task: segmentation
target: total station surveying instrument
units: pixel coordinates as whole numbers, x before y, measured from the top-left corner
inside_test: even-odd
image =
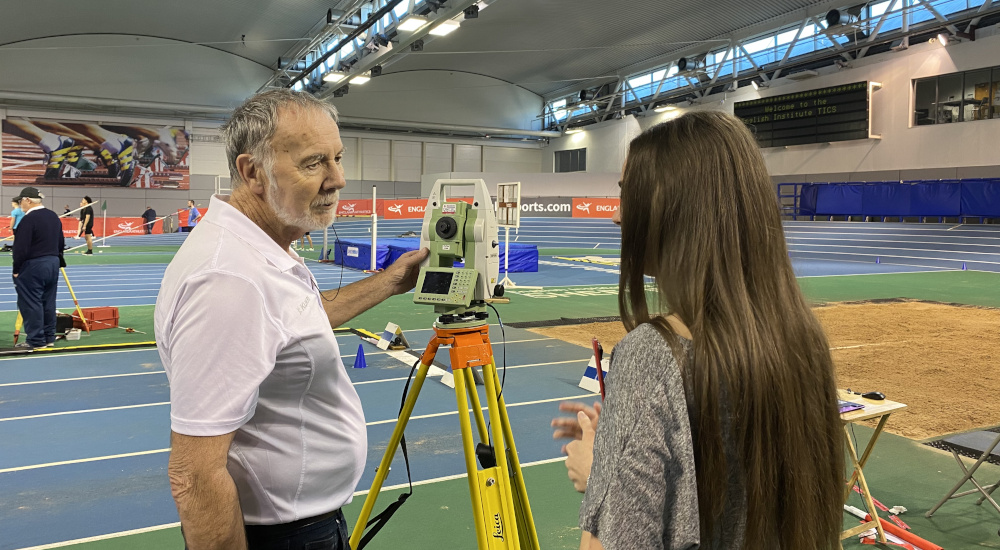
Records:
[[[406,395],[395,427],[350,539],[351,549],[360,550],[374,535],[380,526],[364,535],[369,519],[429,369],[441,344],[449,346],[478,550],[539,550],[539,545],[520,465],[489,339],[487,300],[503,295],[503,287],[496,284],[499,272],[499,248],[496,217],[488,190],[482,179],[457,179],[436,181],[427,202],[421,233],[421,247],[429,248],[430,254],[420,269],[414,300],[415,304],[432,305],[439,316],[433,326],[435,334],[422,354],[412,388]],[[482,368],[489,422],[488,430],[473,372],[476,367]],[[479,435],[479,444],[474,446],[470,415],[470,400]],[[449,198],[448,192],[464,188],[463,199]],[[403,495],[384,515],[393,512],[407,495]],[[464,267],[453,267],[458,260],[464,260]],[[466,198],[471,187],[472,198]]]

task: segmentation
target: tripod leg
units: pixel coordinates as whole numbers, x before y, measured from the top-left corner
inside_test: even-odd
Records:
[[[510,535],[510,548],[520,548],[518,533],[509,476],[509,472],[503,426],[499,409],[501,408],[497,391],[498,386],[494,362],[491,356],[489,365],[484,368],[484,380],[486,387],[486,396],[491,425],[491,429],[497,465],[501,473],[499,483],[501,491],[504,510],[508,523],[507,531]]]
[[[408,393],[391,437],[377,471],[370,490],[366,497],[365,501],[350,539],[350,548],[357,548],[369,519],[382,486],[389,472],[390,466],[420,392],[438,345],[436,339],[428,344],[429,360],[426,351],[423,357],[412,386]]]
[[[466,388],[469,376],[463,373],[457,373],[454,377],[459,419],[460,423],[464,453],[468,475],[467,479],[469,486],[478,546],[479,550],[487,550],[489,545],[482,519],[483,515],[482,499],[478,479],[478,471],[472,436],[471,423],[468,412],[469,393]],[[476,391],[475,386],[471,385],[472,391]],[[478,402],[478,396],[474,399]]]
[[[527,548],[536,550],[540,548],[535,527],[522,472],[507,411],[503,397],[499,396],[498,405],[504,437],[510,452],[510,465],[513,474],[515,487],[521,506],[520,515],[527,532],[522,534],[528,535],[530,544]],[[494,361],[488,367],[488,371],[484,366],[484,379],[492,377],[495,387],[499,387],[500,383]]]
[[[479,434],[479,441],[486,443],[489,441],[485,420],[483,415],[478,393],[475,382],[474,375],[471,368],[461,369],[465,374],[467,388],[469,388],[468,394],[471,399]]]

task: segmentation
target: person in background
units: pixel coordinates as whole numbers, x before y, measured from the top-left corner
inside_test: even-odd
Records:
[[[197,224],[201,216],[199,210],[197,209],[193,200],[188,200],[188,218],[186,226],[183,229],[184,232],[188,232],[192,231]]]
[[[85,196],[81,201],[80,206],[83,207],[80,213],[80,224],[76,238],[86,237],[87,251],[83,254],[93,254],[93,238],[94,212],[92,207],[90,206],[93,202],[89,196]]]
[[[314,247],[313,242],[308,231],[297,242],[296,250],[304,250],[313,251]],[[306,248],[305,243],[307,239],[309,244],[308,250]]]
[[[43,195],[34,187],[25,187],[16,199],[25,214],[18,226],[18,235],[13,245],[12,256],[13,261],[12,272],[13,283],[17,296],[17,307],[23,318],[26,341],[18,343],[14,347],[28,350],[54,346],[56,322],[56,295],[60,268],[66,266],[63,256],[64,238],[61,221],[56,213],[42,206]]]
[[[71,211],[69,205],[65,205],[63,215],[69,214]]]
[[[825,334],[803,297],[791,267],[772,184],[754,137],[740,120],[721,112],[694,112],[650,128],[631,142],[621,182],[621,207],[614,217],[623,232],[618,303],[627,334],[613,350],[602,411],[578,406],[575,430],[564,420],[554,421],[555,435],[575,438],[566,446],[568,474],[578,490],[586,491],[580,512],[583,549],[610,548],[833,550],[838,548],[844,495],[844,444],[833,366]],[[648,289],[647,277],[654,278],[655,293]]]
[[[342,162],[344,149],[334,106],[310,95],[278,88],[248,98],[221,128],[232,181],[232,195],[214,195],[197,233],[191,233],[166,269],[155,307],[154,324],[159,354],[170,384],[171,445],[168,472],[187,547],[191,550],[305,548],[320,550],[349,550],[347,527],[341,507],[349,503],[364,469],[367,452],[367,431],[360,400],[346,372],[332,329],[390,297],[414,287],[420,263],[428,254],[428,249],[406,253],[382,272],[344,287],[321,292],[313,275],[290,245],[306,231],[329,227],[335,216],[340,191],[346,184]]]
[[[153,224],[156,218],[156,212],[149,205],[141,215],[143,221],[146,234],[152,234]]]
[[[12,200],[12,204],[13,208],[10,215],[11,221],[11,230],[13,235],[16,230],[19,223],[25,214],[19,205],[19,200],[16,198]]]

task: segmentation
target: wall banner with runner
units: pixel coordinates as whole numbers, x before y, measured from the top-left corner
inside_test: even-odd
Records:
[[[2,169],[4,186],[98,186],[188,190],[190,185],[189,168],[190,135],[181,127],[136,123],[105,123],[62,121],[37,118],[12,117],[2,121]]]
[[[620,199],[616,198],[573,198],[572,216],[576,218],[603,218],[610,219],[618,209],[620,204]]]

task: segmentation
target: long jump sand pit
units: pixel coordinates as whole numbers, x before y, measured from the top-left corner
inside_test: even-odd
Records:
[[[837,371],[839,387],[862,391],[881,390],[889,399],[907,404],[908,408],[892,416],[886,426],[888,431],[916,440],[924,440],[956,432],[1000,425],[1000,309],[996,309],[908,300],[827,304],[813,309],[827,333]],[[590,348],[591,337],[596,336],[608,352],[625,334],[622,324],[616,322],[536,328],[531,331]]]

